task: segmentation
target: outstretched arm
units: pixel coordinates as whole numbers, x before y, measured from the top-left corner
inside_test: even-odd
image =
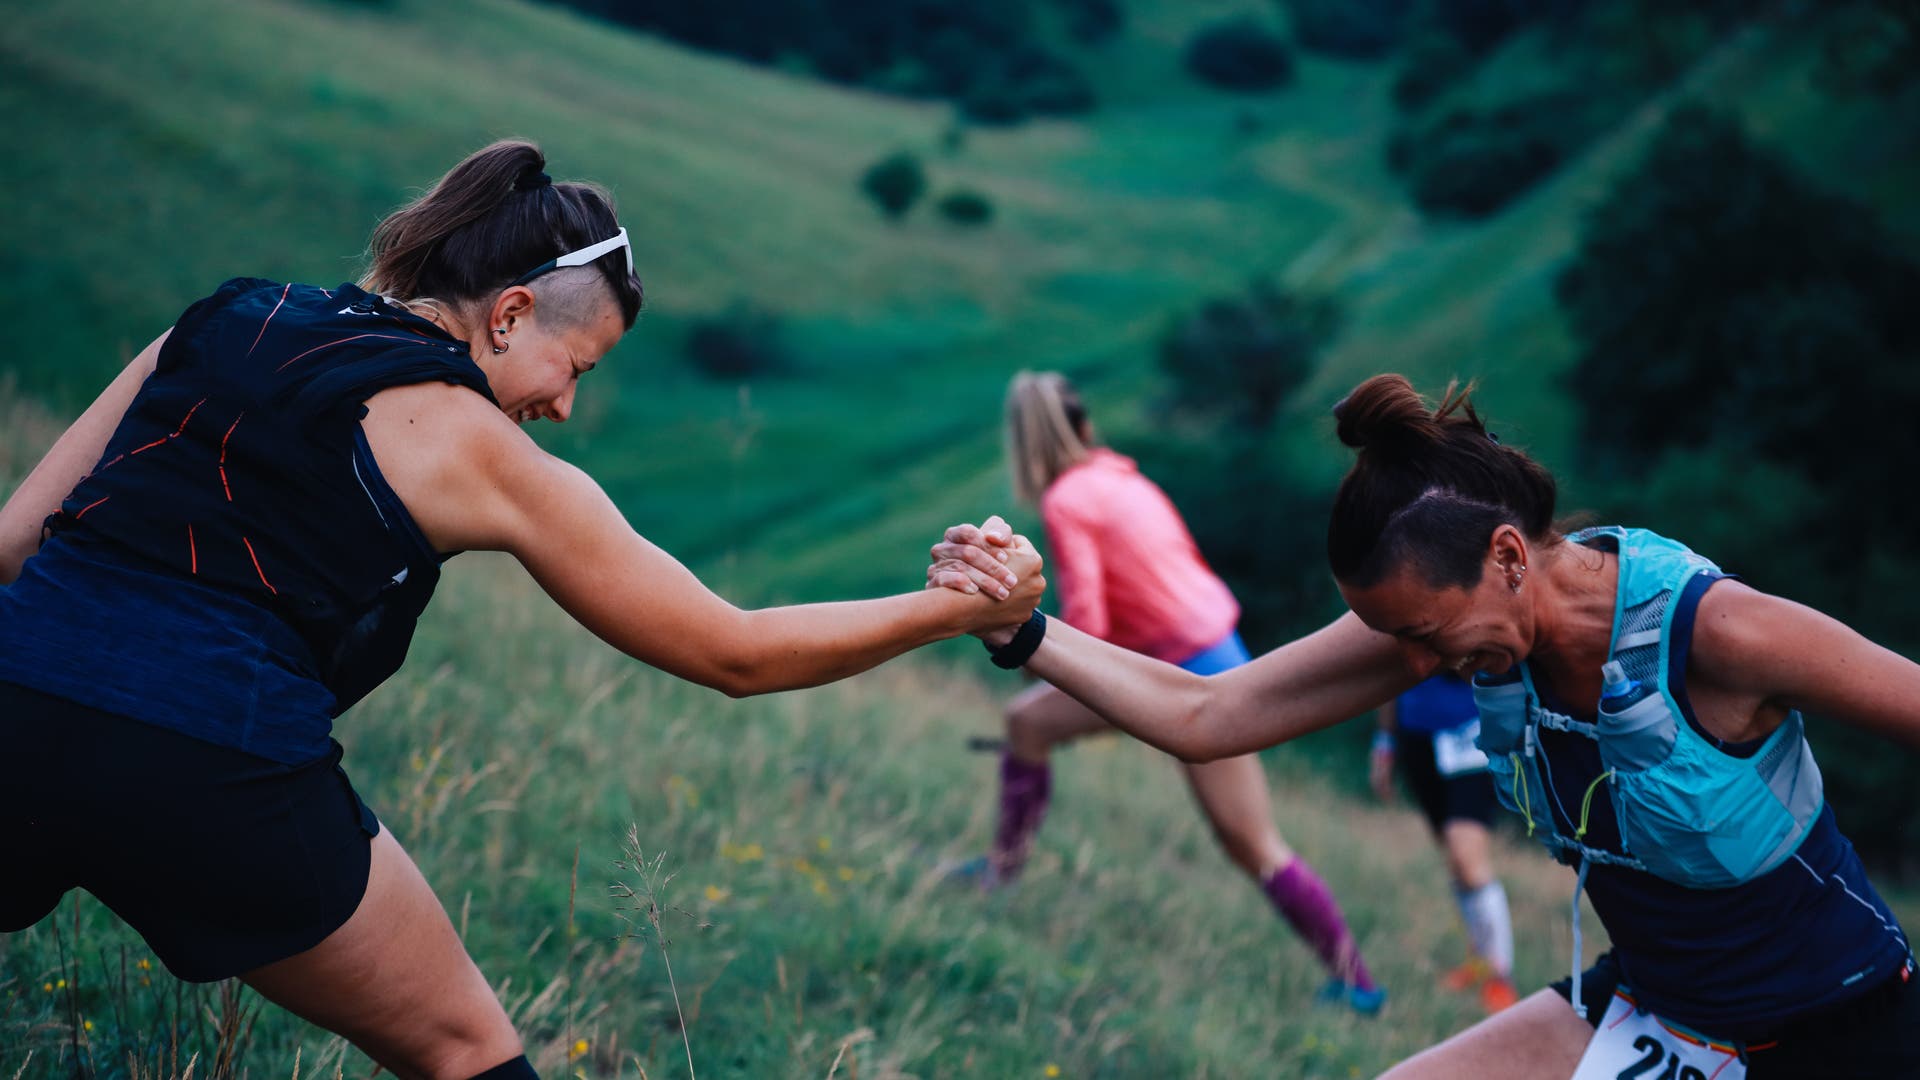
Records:
[[[1718,732],[1734,740],[1770,734],[1789,709],[1798,709],[1847,722],[1910,746],[1920,746],[1920,665],[1868,639],[1836,619],[1798,603],[1752,589],[1736,580],[1720,580],[1706,591],[1698,608],[1688,672],[1690,692],[1699,706],[1704,688],[1715,688],[1746,704],[1740,711],[1750,718],[1748,729]],[[1715,718],[1702,715],[1702,723],[1713,723]]]
[[[1045,638],[1025,667],[1079,701],[1122,730],[1185,761],[1202,762],[1246,753],[1284,742],[1376,708],[1419,681],[1420,676],[1406,668],[1401,649],[1391,637],[1371,630],[1349,612],[1324,628],[1226,672],[1204,677],[1096,639],[1056,620],[1048,622]],[[943,543],[934,547],[929,581],[953,581],[960,561],[976,562],[999,542],[971,524],[950,528]],[[998,645],[1006,635],[988,632],[986,639]]]
[[[1090,637],[1056,621],[1048,623],[1046,637],[1026,668],[1084,704],[1120,729],[1185,761],[1204,762],[1260,750],[1327,727],[1379,706],[1419,680],[1405,668],[1398,646],[1348,613],[1325,627],[1224,673],[1204,677]]]
[[[39,548],[44,520],[58,510],[62,501],[99,461],[112,435],[146,378],[153,373],[166,333],[144,348],[65,432],[0,509],[0,586],[16,580],[25,561]]]
[[[1032,545],[1015,544],[1005,565],[1020,581],[1006,601],[950,589],[930,589],[874,600],[743,610],[715,595],[677,560],[636,533],[598,485],[580,469],[546,453],[496,409],[473,393],[446,385],[389,389],[371,400],[365,428],[381,469],[431,543],[441,550],[483,549],[510,551],[561,606],[597,636],[641,661],[736,697],[815,685],[852,675],[926,643],[969,632],[1016,626],[1027,619],[1045,587]]]

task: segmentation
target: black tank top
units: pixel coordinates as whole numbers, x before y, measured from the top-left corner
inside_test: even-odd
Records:
[[[47,525],[52,533],[141,569],[162,571],[258,605],[284,620],[311,651],[311,674],[333,694],[335,716],[397,670],[439,575],[440,558],[380,476],[360,426],[367,398],[390,387],[440,380],[494,398],[466,346],[429,321],[348,284],[332,289],[236,278],[183,313],[93,473],[79,483]]]

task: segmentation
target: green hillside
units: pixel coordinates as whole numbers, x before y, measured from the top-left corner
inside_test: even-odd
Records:
[[[0,170],[0,283],[27,302],[27,345],[5,363],[26,392],[72,410],[129,354],[224,275],[253,273],[327,282],[349,277],[372,221],[478,143],[512,133],[540,139],[558,175],[596,177],[614,190],[638,239],[651,310],[584,396],[577,421],[546,437],[601,478],[648,536],[749,593],[808,597],[893,588],[911,581],[913,555],[945,521],[1007,507],[993,428],[1005,374],[1022,365],[1060,366],[1083,374],[1113,431],[1126,437],[1149,380],[1151,341],[1172,313],[1261,273],[1335,292],[1348,306],[1348,330],[1296,406],[1298,457],[1311,475],[1340,468],[1317,417],[1344,386],[1385,367],[1434,382],[1452,374],[1490,376],[1486,401],[1556,464],[1566,461],[1568,409],[1553,385],[1570,352],[1548,285],[1587,205],[1640,143],[1667,100],[1655,99],[1540,189],[1487,225],[1432,224],[1412,212],[1381,162],[1392,67],[1301,59],[1298,85],[1265,98],[1239,98],[1197,86],[1177,66],[1177,41],[1207,18],[1245,4],[1135,5],[1131,32],[1090,64],[1106,105],[1088,120],[969,130],[957,152],[941,149],[951,110],[859,93],[672,47],[550,9],[511,2],[269,2],[241,7],[193,0],[164,6],[105,2],[15,10],[0,28],[0,104],[21,130]],[[1886,128],[1880,102],[1808,103],[1818,35],[1776,26],[1736,35],[1680,81],[1680,90],[1736,107],[1820,174],[1914,216],[1898,198],[1920,170],[1913,125]],[[784,311],[801,371],[742,389],[694,376],[678,355],[688,320],[745,297]],[[967,231],[922,210],[890,228],[856,191],[854,180],[870,161],[901,147],[923,154],[936,192],[964,184],[994,199],[995,223]],[[1522,70],[1530,43],[1523,34],[1495,68]]]

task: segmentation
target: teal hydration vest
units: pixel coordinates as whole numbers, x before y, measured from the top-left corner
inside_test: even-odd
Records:
[[[1718,574],[1718,567],[1680,544],[1644,530],[1608,527],[1583,530],[1568,537],[1573,543],[1613,542],[1619,558],[1618,590],[1608,656],[1648,693],[1615,712],[1604,698],[1593,722],[1584,722],[1544,707],[1525,662],[1503,677],[1475,676],[1474,697],[1481,718],[1478,745],[1486,753],[1498,796],[1559,859],[1579,868],[1572,900],[1572,1004],[1577,1016],[1587,1017],[1581,993],[1582,953],[1579,898],[1593,863],[1626,866],[1693,889],[1727,888],[1755,879],[1780,865],[1797,849],[1823,808],[1823,786],[1797,711],[1791,712],[1751,757],[1736,757],[1713,745],[1688,722],[1673,692],[1671,633],[1686,584],[1700,574]],[[1539,732],[1544,727],[1596,740],[1603,770],[1582,792],[1556,791],[1550,784]],[[1585,842],[1591,801],[1603,791],[1612,802],[1621,841],[1617,852]],[[1574,826],[1571,835],[1561,831],[1553,807]]]
[[[1501,802],[1527,818],[1529,830],[1564,862],[1624,865],[1690,888],[1723,888],[1749,881],[1777,867],[1796,850],[1823,806],[1823,786],[1798,712],[1791,712],[1751,757],[1734,757],[1712,744],[1689,724],[1672,692],[1670,635],[1679,599],[1689,579],[1718,568],[1678,543],[1647,531],[1607,527],[1584,530],[1568,538],[1578,544],[1610,537],[1618,549],[1619,583],[1609,654],[1638,683],[1658,689],[1617,715],[1601,709],[1591,724],[1543,707],[1525,662],[1518,665],[1518,678],[1487,686],[1476,678],[1475,697],[1481,720],[1478,744],[1487,754]],[[1604,770],[1584,792],[1552,791],[1545,783],[1538,732],[1545,727],[1596,739]],[[1589,803],[1603,791],[1613,806],[1620,830],[1620,851],[1607,850],[1584,843]],[[1571,836],[1561,830],[1549,808],[1554,799],[1575,827]]]

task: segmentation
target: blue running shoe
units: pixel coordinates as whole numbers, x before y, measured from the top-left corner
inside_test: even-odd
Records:
[[[1317,996],[1321,1003],[1329,1005],[1344,1005],[1362,1016],[1376,1016],[1383,1007],[1388,993],[1382,988],[1364,989],[1335,978],[1323,986]]]

